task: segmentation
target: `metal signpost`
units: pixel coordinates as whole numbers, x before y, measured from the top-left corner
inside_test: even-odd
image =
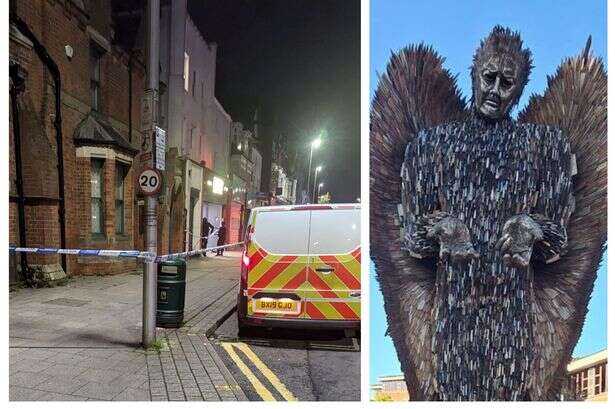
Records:
[[[145,89],[141,101],[142,105],[141,108],[141,131],[145,132],[149,130],[154,129],[153,122],[154,124],[154,107],[155,93],[150,89]]]
[[[164,172],[165,168],[165,159],[166,137],[166,131],[156,125],[155,130],[155,157],[154,155],[155,163],[155,168]]]
[[[145,205],[145,251],[157,254],[157,199],[155,195],[159,192],[162,182],[160,172],[154,168],[154,157],[156,153],[156,130],[158,103],[159,61],[159,32],[160,4],[159,0],[148,0],[146,17],[147,21],[147,82],[144,94],[142,112],[146,117],[142,119],[142,126],[145,138],[142,151],[143,165],[150,165],[140,172],[137,185],[146,196]],[[144,263],[143,280],[143,314],[142,343],[144,347],[148,347],[155,341],[156,327],[157,277],[156,265],[154,261],[148,261]]]

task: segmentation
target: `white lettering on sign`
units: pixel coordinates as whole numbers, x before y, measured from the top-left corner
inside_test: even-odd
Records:
[[[165,170],[165,158],[166,138],[166,134],[165,130],[161,129],[160,127],[156,126],[155,133],[155,168],[161,170]]]

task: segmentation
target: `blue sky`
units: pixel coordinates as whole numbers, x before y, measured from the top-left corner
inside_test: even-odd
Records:
[[[378,79],[377,75],[385,71],[391,53],[409,44],[423,42],[431,45],[446,58],[445,67],[459,75],[458,82],[464,94],[470,98],[470,85],[469,70],[474,52],[481,39],[485,37],[494,25],[500,24],[521,32],[525,45],[532,50],[534,69],[519,105],[523,107],[532,93],[542,93],[546,86],[546,76],[554,73],[562,58],[576,55],[584,48],[588,35],[592,34],[592,51],[606,60],[607,26],[606,1],[539,1],[491,2],[472,0],[460,1],[446,0],[432,1],[372,0],[370,7],[370,96],[374,92]],[[375,383],[378,376],[396,374],[401,372],[394,348],[389,337],[384,336],[386,329],[382,297],[374,277],[374,267],[371,263],[370,275],[370,383]],[[605,253],[596,281],[582,335],[574,352],[574,356],[581,356],[604,349],[607,345],[607,298],[606,257]]]

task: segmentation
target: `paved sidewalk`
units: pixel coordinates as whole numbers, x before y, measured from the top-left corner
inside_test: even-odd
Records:
[[[239,273],[239,253],[226,252],[224,257],[193,258],[188,262],[185,319],[189,322],[178,331],[158,329],[158,336],[168,340],[168,348],[159,353],[140,349],[142,278],[139,273],[110,276],[78,277],[70,280],[67,285],[53,288],[23,289],[10,293],[9,334],[10,356],[9,392],[11,401],[22,400],[244,400],[245,396],[206,338],[205,333],[208,327],[231,309],[236,292]]]

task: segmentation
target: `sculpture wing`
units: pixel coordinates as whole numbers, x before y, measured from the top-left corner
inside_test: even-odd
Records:
[[[535,264],[535,270],[535,352],[534,371],[531,377],[532,399],[553,399],[557,397],[571,355],[580,335],[607,235],[607,76],[602,61],[589,53],[590,38],[584,53],[577,57],[564,60],[553,77],[548,77],[548,88],[542,96],[532,96],[527,106],[519,115],[519,121],[552,126],[562,129],[567,136],[577,163],[577,174],[573,179],[576,206],[567,226],[568,238],[568,252],[558,261],[552,264]]]
[[[405,375],[411,399],[416,400],[429,399],[432,389],[431,341],[433,320],[431,314],[435,280],[435,262],[413,259],[401,248],[400,231],[396,206],[401,203],[401,185],[400,172],[406,146],[413,142],[418,130],[459,119],[465,114],[466,103],[456,85],[456,78],[442,67],[444,60],[430,47],[419,45],[407,47],[392,56],[385,74],[380,77],[373,101],[370,118],[370,253],[376,267],[377,277],[384,299],[389,331],[392,338]]]

